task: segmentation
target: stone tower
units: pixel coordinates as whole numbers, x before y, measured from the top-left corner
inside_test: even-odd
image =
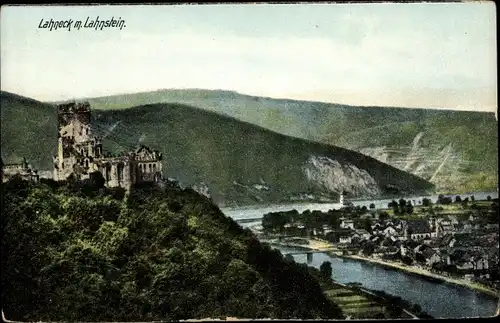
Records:
[[[102,145],[100,139],[91,135],[91,120],[90,103],[75,103],[63,104],[58,106],[58,148],[57,155],[54,159],[54,180],[66,180],[71,173],[76,175],[80,178],[88,178],[88,174],[93,171],[97,170],[93,165],[93,160],[102,156]]]

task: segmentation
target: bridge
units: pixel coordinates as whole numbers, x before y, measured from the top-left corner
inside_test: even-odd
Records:
[[[311,263],[313,259],[313,255],[319,253],[324,253],[328,251],[338,251],[338,249],[336,248],[322,248],[320,249],[316,249],[302,250],[298,251],[296,250],[288,252],[284,251],[282,252],[284,256],[289,255],[306,255],[307,263]],[[306,247],[297,245],[292,245],[294,246],[293,247],[297,247],[308,248]],[[292,247],[293,246],[286,244],[288,245],[280,244],[281,246],[285,246]]]
[[[326,249],[321,249],[309,250],[299,251],[283,252],[284,255],[288,255],[286,254],[293,255],[300,255],[307,254],[324,253],[330,251],[338,251],[338,249],[330,248],[324,248]]]
[[[249,218],[234,220],[238,223],[247,223],[254,222],[260,220],[262,220],[262,217],[258,217],[256,218]]]

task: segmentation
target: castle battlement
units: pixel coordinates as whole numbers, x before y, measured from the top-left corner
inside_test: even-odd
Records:
[[[65,113],[71,114],[76,113],[86,112],[90,112],[90,103],[88,102],[77,102],[73,101],[73,102],[66,103],[57,105],[58,113],[58,114]]]

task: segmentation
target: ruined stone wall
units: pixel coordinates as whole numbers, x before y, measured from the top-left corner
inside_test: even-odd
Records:
[[[32,169],[28,167],[27,163],[23,163],[21,164],[10,164],[2,166],[2,182],[5,182],[17,175],[21,176],[24,180],[37,182],[39,180],[39,176],[37,171]]]

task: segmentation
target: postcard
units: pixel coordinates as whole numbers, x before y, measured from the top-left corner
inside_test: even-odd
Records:
[[[493,317],[499,312],[498,128],[497,113],[496,13],[493,1],[454,3],[356,3],[116,5],[3,6],[1,11],[2,317],[9,321],[139,322],[193,320],[309,319],[362,320]]]

